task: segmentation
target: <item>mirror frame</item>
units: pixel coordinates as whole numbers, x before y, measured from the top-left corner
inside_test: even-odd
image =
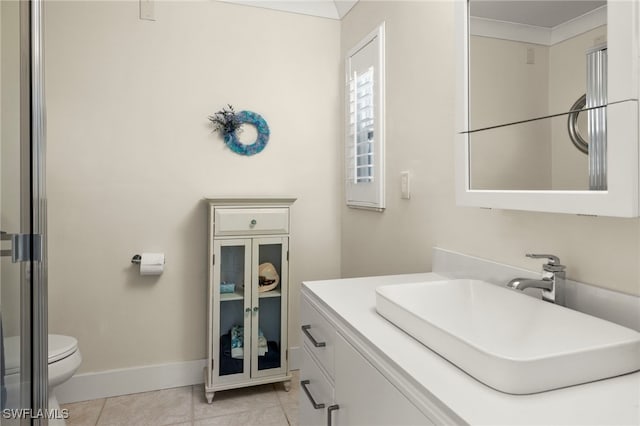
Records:
[[[640,35],[640,0],[609,0],[607,4],[608,85],[607,128],[607,153],[608,187],[607,191],[537,190],[474,190],[470,188],[469,163],[469,130],[469,38],[468,0],[455,0],[456,94],[455,163],[457,205],[490,208],[621,217],[639,217],[639,178],[638,167],[640,163],[639,150],[638,112]]]

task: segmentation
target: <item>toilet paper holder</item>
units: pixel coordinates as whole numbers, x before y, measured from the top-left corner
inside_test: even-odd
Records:
[[[145,276],[155,276],[160,275],[164,272],[165,262],[165,253],[143,253],[141,254],[137,254],[132,257],[131,263],[137,265],[140,271],[140,275]]]
[[[142,262],[142,256],[139,254],[137,254],[132,257],[131,262],[132,264],[136,264],[140,265]]]

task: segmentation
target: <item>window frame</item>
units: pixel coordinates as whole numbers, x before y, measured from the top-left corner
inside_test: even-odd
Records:
[[[385,210],[385,22],[382,22],[348,51],[345,57],[345,118],[344,145],[345,199],[347,207],[380,211]],[[351,93],[352,59],[361,51],[372,43],[378,43],[373,62],[373,102],[374,138],[372,143],[373,149],[373,178],[371,182],[358,182],[356,164],[351,164],[351,161],[357,161],[354,152],[356,148],[355,137],[351,135]]]

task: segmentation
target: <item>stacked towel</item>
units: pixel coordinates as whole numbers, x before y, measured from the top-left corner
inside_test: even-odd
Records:
[[[264,356],[268,350],[267,341],[267,340],[263,335],[261,330],[259,330],[258,345],[258,355],[260,356]]]
[[[244,331],[242,326],[234,325],[230,331],[231,337],[231,354],[232,358],[241,359],[243,358],[243,353]]]
[[[240,374],[244,371],[244,359],[236,359],[231,357],[231,339],[230,332],[220,337],[220,368],[219,372],[221,376]],[[264,370],[281,367],[280,349],[277,343],[273,341],[268,341],[268,352],[263,356],[258,356],[258,370]]]
[[[231,339],[231,357],[237,359],[243,359],[244,353],[243,349],[244,341],[244,330],[243,326],[234,325],[230,331]],[[264,356],[268,351],[268,347],[267,340],[259,328],[258,345],[258,356]]]

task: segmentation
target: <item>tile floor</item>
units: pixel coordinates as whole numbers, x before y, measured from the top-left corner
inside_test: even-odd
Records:
[[[202,426],[206,425],[227,426],[277,426],[298,425],[298,406],[299,384],[298,372],[294,370],[290,391],[286,393],[282,383],[264,385],[247,388],[217,392],[211,405],[206,402],[203,385],[197,385],[87,401],[63,405],[69,411],[68,426],[134,426],[143,425]]]

